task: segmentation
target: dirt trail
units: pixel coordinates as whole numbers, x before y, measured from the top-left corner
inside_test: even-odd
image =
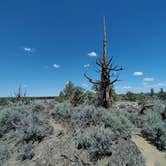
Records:
[[[156,149],[156,147],[150,144],[143,138],[137,135],[133,135],[132,137],[132,141],[135,142],[135,143],[139,148],[143,155],[146,161],[146,165],[149,166],[166,166],[166,153],[164,152],[160,152],[160,151]]]

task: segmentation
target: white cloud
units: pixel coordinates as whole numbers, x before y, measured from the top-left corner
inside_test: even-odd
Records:
[[[143,72],[134,72],[133,75],[136,76],[142,76],[143,74]]]
[[[60,68],[60,65],[57,64],[53,64],[53,67],[57,69],[58,68]]]
[[[24,51],[30,53],[32,53],[32,48],[28,47],[24,47]]]
[[[90,64],[85,64],[84,67],[86,68],[90,67]]]
[[[88,52],[88,56],[92,57],[96,57],[97,55],[97,53],[93,51],[89,53]]]
[[[127,89],[131,89],[133,87],[129,86],[125,86],[122,88]]]
[[[88,85],[83,83],[81,86],[84,88],[88,88],[89,86]]]
[[[28,86],[29,85],[25,84],[24,83],[23,88],[27,88]]]
[[[166,83],[158,83],[157,85],[158,87],[162,87],[166,86]]]
[[[154,80],[154,78],[144,78],[143,81],[146,82],[153,82]]]

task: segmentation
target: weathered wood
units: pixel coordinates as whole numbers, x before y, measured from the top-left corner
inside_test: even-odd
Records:
[[[96,58],[96,63],[99,67],[99,69],[97,69],[97,73],[98,71],[101,75],[101,79],[99,81],[95,81],[86,74],[83,75],[88,79],[88,81],[94,85],[100,87],[98,88],[99,92],[98,102],[99,106],[101,106],[105,108],[109,108],[112,107],[112,90],[111,90],[115,82],[119,81],[118,76],[115,78],[113,73],[119,71],[123,70],[123,68],[118,66],[113,66],[113,59],[112,55],[111,58],[107,58],[107,48],[106,31],[106,27],[105,16],[104,18],[104,32],[103,49],[103,55],[101,59]]]

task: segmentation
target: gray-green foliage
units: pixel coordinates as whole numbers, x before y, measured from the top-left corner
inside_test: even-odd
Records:
[[[58,118],[62,119],[66,119],[70,118],[71,114],[71,110],[70,106],[66,103],[60,103],[58,104],[57,104],[53,112],[52,111],[52,115],[57,116],[58,116]]]
[[[88,150],[90,154],[93,159],[97,159],[103,156],[110,156],[112,153],[112,149],[111,149],[113,138],[114,140],[114,135],[111,130],[104,128],[106,127],[101,126],[97,126],[97,127],[88,128],[86,131],[80,134],[79,133],[78,140],[78,148],[83,148]]]
[[[10,144],[11,142],[11,146],[10,149],[6,146],[5,146],[8,152],[14,151],[18,151],[19,155],[18,159],[24,160],[25,159],[29,159],[33,157],[32,152],[32,146],[31,146],[34,142],[38,142],[42,141],[43,138],[47,136],[52,132],[52,128],[49,126],[48,121],[48,116],[47,112],[43,111],[39,111],[40,109],[34,105],[25,106],[23,105],[19,107],[13,107],[0,111],[0,126],[1,126],[0,130],[0,134],[2,142],[0,142],[0,147],[3,141]],[[17,146],[13,147],[13,142]]]
[[[9,104],[9,100],[6,98],[0,98],[0,106],[5,106]]]
[[[103,117],[103,122],[106,128],[110,128],[117,137],[122,137],[126,138],[130,136],[131,132],[132,132],[133,126],[129,120],[123,115],[119,112],[115,112],[111,113],[105,113]]]
[[[25,144],[21,145],[21,146],[18,150],[18,155],[17,159],[23,161],[27,159],[31,160],[32,159],[34,155],[33,148],[32,144]]]
[[[70,98],[70,102],[72,105],[73,106],[77,106],[84,103],[85,99],[85,96],[84,89],[80,87],[75,87],[73,91],[73,93],[71,97]]]
[[[82,105],[78,107],[74,108],[71,107],[64,104],[59,104],[53,113],[57,116],[63,119],[69,119],[71,127],[75,129],[86,128],[90,126],[103,125],[106,127],[104,128],[108,128],[113,132],[114,132],[117,137],[121,136],[122,137],[128,137],[130,134],[132,130],[133,126],[131,122],[123,115],[115,111],[109,112],[109,111],[102,108],[97,108],[93,106],[88,106]]]
[[[166,149],[166,123],[163,121],[162,120],[160,114],[156,112],[150,112],[146,114],[144,121],[145,121],[144,124],[142,132],[143,136],[145,137],[155,145],[156,145],[157,148],[161,150]]]
[[[40,141],[41,139],[41,138],[48,134],[48,127],[49,129],[48,124],[45,118],[46,115],[42,112],[37,112],[30,110],[28,110],[28,107],[20,108],[14,107],[7,110],[4,110],[0,112],[0,124],[1,126],[0,131],[0,135],[1,137],[7,133],[12,131],[13,132],[18,135],[18,137],[20,140],[21,141],[27,140],[28,138],[33,140],[34,138],[36,141],[37,137]]]
[[[2,145],[0,143],[0,165],[4,165],[3,164],[5,161],[6,160],[10,157],[10,153],[7,147],[8,146]]]
[[[146,165],[145,162],[144,158],[143,158],[141,153],[138,148],[132,141],[128,140],[120,140],[118,144],[114,144],[112,147],[113,153],[110,159],[108,166],[144,166]]]

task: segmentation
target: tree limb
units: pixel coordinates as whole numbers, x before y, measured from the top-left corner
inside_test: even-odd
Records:
[[[88,75],[84,73],[84,75],[88,80],[89,82],[93,84],[98,85],[100,84],[100,81],[93,81],[93,79],[92,79],[88,76],[86,76]]]

